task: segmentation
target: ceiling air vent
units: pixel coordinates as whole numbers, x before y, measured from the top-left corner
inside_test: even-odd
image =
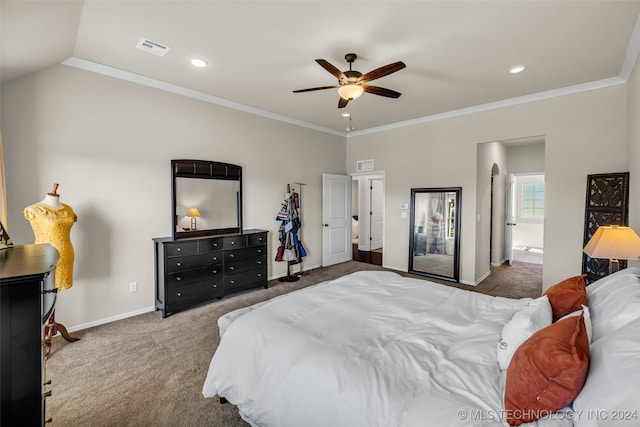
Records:
[[[359,160],[361,161],[357,161],[357,172],[372,171],[374,168],[374,160]]]
[[[139,49],[152,54],[162,57],[164,57],[170,49],[169,47],[153,41],[145,38],[141,38],[138,42],[136,46]]]

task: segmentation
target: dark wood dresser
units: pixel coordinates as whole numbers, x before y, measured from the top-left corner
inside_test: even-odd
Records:
[[[267,231],[253,229],[237,234],[231,234],[174,240],[168,237],[154,239],[155,249],[155,282],[156,310],[160,310],[163,318],[171,314],[237,291],[267,286]]]
[[[48,244],[14,246],[0,250],[0,426],[42,426],[45,422],[45,399],[51,392],[45,379],[44,346],[44,327],[55,306],[56,297],[54,281],[54,270],[59,256],[57,250]]]

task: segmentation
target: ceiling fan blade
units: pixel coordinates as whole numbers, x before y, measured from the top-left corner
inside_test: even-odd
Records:
[[[320,65],[326,70],[338,79],[338,80],[347,82],[346,81],[347,79],[344,73],[327,61],[323,59],[316,59],[315,61]]]
[[[345,108],[348,103],[350,101],[341,97],[339,99],[338,108]]]
[[[400,61],[390,64],[384,66],[371,71],[361,76],[357,81],[363,83],[377,79],[398,71],[406,67],[404,63]]]
[[[335,85],[333,86],[327,86],[310,88],[298,90],[295,90],[292,92],[296,93],[314,91],[327,89],[338,88],[341,86],[337,86]]]
[[[362,85],[363,88],[365,92],[377,95],[393,98],[397,98],[401,96],[401,93],[388,89],[375,86]]]

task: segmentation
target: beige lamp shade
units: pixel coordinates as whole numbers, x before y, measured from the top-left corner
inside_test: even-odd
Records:
[[[190,217],[200,217],[201,215],[198,209],[196,208],[190,208],[187,213],[187,216]]]
[[[640,238],[633,229],[623,226],[612,225],[610,226],[600,226],[596,231],[582,251],[592,258],[621,259],[635,259],[640,257]]]

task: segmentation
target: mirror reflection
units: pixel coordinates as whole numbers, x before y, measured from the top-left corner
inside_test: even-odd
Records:
[[[210,179],[198,179],[177,177],[175,184],[175,208],[177,232],[179,233],[188,231],[233,228],[238,226],[238,205],[237,201],[239,189],[239,181]]]
[[[411,220],[410,243],[409,272],[449,280],[458,281],[459,275],[459,215],[461,187],[452,188],[423,188],[411,190]]]

